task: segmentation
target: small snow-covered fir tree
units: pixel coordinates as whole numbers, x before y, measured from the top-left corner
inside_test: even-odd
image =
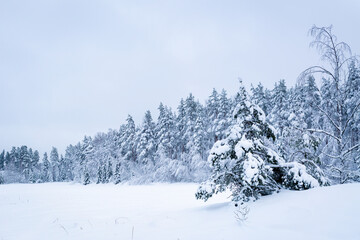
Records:
[[[232,197],[233,201],[247,201],[258,198],[262,195],[268,195],[279,189],[283,185],[291,189],[305,189],[319,185],[318,181],[306,172],[305,166],[299,163],[286,163],[270,146],[268,139],[275,140],[275,129],[266,122],[264,112],[256,105],[249,101],[245,88],[241,86],[237,98],[238,104],[234,111],[235,124],[231,128],[228,136],[224,139],[216,142],[213,147],[208,158],[212,168],[212,175],[210,180],[200,186],[196,194],[196,198],[206,200],[214,194],[225,191],[228,187],[232,192]]]

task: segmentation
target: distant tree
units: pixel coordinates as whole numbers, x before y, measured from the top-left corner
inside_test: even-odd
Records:
[[[59,159],[59,163],[58,168],[59,176],[58,181],[66,181],[67,179],[67,175],[68,169],[66,160],[63,156],[62,154]]]
[[[96,184],[102,183],[104,182],[103,177],[104,173],[103,175],[103,169],[101,165],[98,166],[97,175],[97,180]]]
[[[176,143],[177,137],[176,124],[174,115],[171,110],[167,107],[160,103],[159,108],[158,106],[159,111],[159,115],[158,120],[156,126],[156,137],[158,142],[157,153],[157,158],[168,158],[172,159],[176,158],[177,153],[176,149],[177,147]]]
[[[42,169],[41,178],[43,182],[47,182],[51,181],[51,165],[48,159],[48,156],[46,152],[45,152],[43,156],[42,163]]]
[[[271,113],[271,96],[270,92],[266,89],[264,89],[264,87],[261,83],[257,83],[259,84],[255,87],[254,88],[251,84],[251,90],[252,94],[251,96],[251,100],[261,108],[264,112],[266,116]]]
[[[26,181],[30,180],[29,179],[31,168],[31,160],[32,150],[29,151],[27,147],[28,146],[21,146],[18,157],[20,162],[21,168],[21,170],[24,176]]]
[[[0,170],[3,170],[5,167],[5,150],[3,150],[0,155]]]
[[[223,89],[221,92],[219,99],[219,111],[218,120],[216,123],[216,140],[220,140],[226,137],[227,131],[229,127],[232,123],[231,101],[232,100],[227,97],[227,92]],[[215,141],[211,141],[209,147],[210,149],[213,145]]]
[[[217,141],[218,140],[217,131],[217,127],[219,120],[220,103],[219,96],[218,92],[214,89],[213,89],[212,93],[209,97],[206,103],[206,116],[210,123],[208,127],[208,133],[213,142]]]
[[[107,180],[106,182],[110,182],[112,180],[113,174],[112,164],[110,160],[109,160],[107,164],[107,170],[106,174]]]
[[[155,128],[155,124],[152,119],[152,117],[150,111],[146,111],[144,118],[139,135],[137,147],[139,161],[143,164],[154,164],[154,160],[157,147]]]
[[[11,160],[11,156],[9,152],[6,152],[5,157],[5,161],[4,162],[6,168],[9,164],[10,166]]]
[[[53,147],[52,148],[50,155],[50,160],[52,171],[52,177],[53,177],[52,181],[57,182],[55,181],[59,181],[59,165],[60,165],[59,161],[60,161],[57,148]]]
[[[40,156],[38,150],[35,150],[32,157],[31,165],[34,167],[36,167],[38,165],[40,158]]]
[[[176,142],[177,149],[176,147],[176,152],[180,154],[184,153],[186,150],[186,145],[187,141],[186,136],[186,130],[187,120],[185,107],[185,103],[183,99],[182,98],[177,109],[178,111],[176,121],[176,126],[177,130],[176,133],[177,144]]]
[[[103,172],[102,177],[102,183],[107,183],[108,181],[107,175],[108,177],[107,172],[106,164],[103,164],[102,174]]]
[[[90,175],[87,169],[85,167],[84,172],[83,184],[86,185],[90,184]]]
[[[122,142],[121,149],[121,155],[127,160],[129,160],[133,162],[133,163],[137,161],[136,144],[136,130],[135,123],[132,117],[129,114],[126,120],[126,124],[125,129],[121,137],[121,144]]]
[[[121,177],[120,172],[121,164],[119,161],[116,165],[115,169],[114,178],[114,183],[117,184],[121,182]]]
[[[0,185],[5,183],[5,180],[1,173],[0,174]]]

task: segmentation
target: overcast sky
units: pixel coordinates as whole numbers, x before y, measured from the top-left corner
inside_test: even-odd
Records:
[[[20,0],[1,0],[0,8],[0,149],[10,150],[11,146],[27,145],[42,152],[50,151],[52,146],[57,146],[62,153],[67,145],[76,143],[86,135],[93,135],[97,132],[119,127],[131,113],[137,124],[141,123],[145,110],[151,110],[153,118],[157,118],[157,107],[161,101],[175,110],[180,100],[191,92],[203,103],[214,88],[227,90],[231,96],[238,88],[238,77],[242,78],[246,86],[260,82],[271,89],[276,81],[284,78],[288,85],[292,86],[300,72],[306,67],[320,62],[315,50],[307,48],[311,39],[306,33],[312,25],[325,26],[333,24],[333,30],[340,40],[347,42],[355,53],[360,53],[360,0],[327,1],[184,1],[130,1],[106,0],[99,1],[83,0]]]

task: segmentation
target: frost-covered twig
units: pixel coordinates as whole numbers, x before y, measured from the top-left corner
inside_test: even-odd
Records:
[[[248,215],[250,211],[250,208],[246,205],[239,205],[237,210],[234,211],[235,219],[241,223],[242,223],[248,219]]]

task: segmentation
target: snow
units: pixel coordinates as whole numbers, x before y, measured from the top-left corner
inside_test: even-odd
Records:
[[[296,117],[297,116],[293,113],[291,113],[288,118],[289,121],[291,121],[295,119]]]
[[[296,162],[293,162],[289,163],[284,163],[281,165],[286,166],[286,165],[291,166],[289,172],[293,174],[293,178],[298,182],[302,185],[303,183],[307,184],[311,187],[319,187],[319,182],[313,177],[306,172],[306,167],[303,165]]]
[[[263,160],[261,159],[258,160],[258,159],[254,157],[252,153],[249,152],[247,155],[248,157],[244,162],[244,167],[245,171],[244,180],[248,182],[250,184],[252,184],[252,181],[256,180],[256,177],[259,176],[259,166],[263,165]]]
[[[209,157],[210,158],[212,158],[212,155],[219,155],[224,154],[230,150],[230,146],[224,141],[217,141],[214,145],[212,149],[211,148],[211,153]]]
[[[197,239],[201,240],[258,239],[296,240],[305,239],[343,239],[352,240],[359,239],[360,231],[359,227],[360,205],[360,184],[351,184],[311,189],[306,191],[290,191],[284,190],[277,194],[264,197],[257,201],[247,204],[250,209],[247,221],[240,223],[235,218],[233,213],[236,209],[227,197],[229,193],[217,195],[205,202],[195,199],[194,194],[199,185],[195,184],[159,184],[138,186],[105,184],[101,185],[92,184],[87,186],[67,183],[48,183],[44,184],[18,184],[0,185],[0,239],[9,240],[75,239],[80,240],[104,239],[163,240],[176,240]]]

